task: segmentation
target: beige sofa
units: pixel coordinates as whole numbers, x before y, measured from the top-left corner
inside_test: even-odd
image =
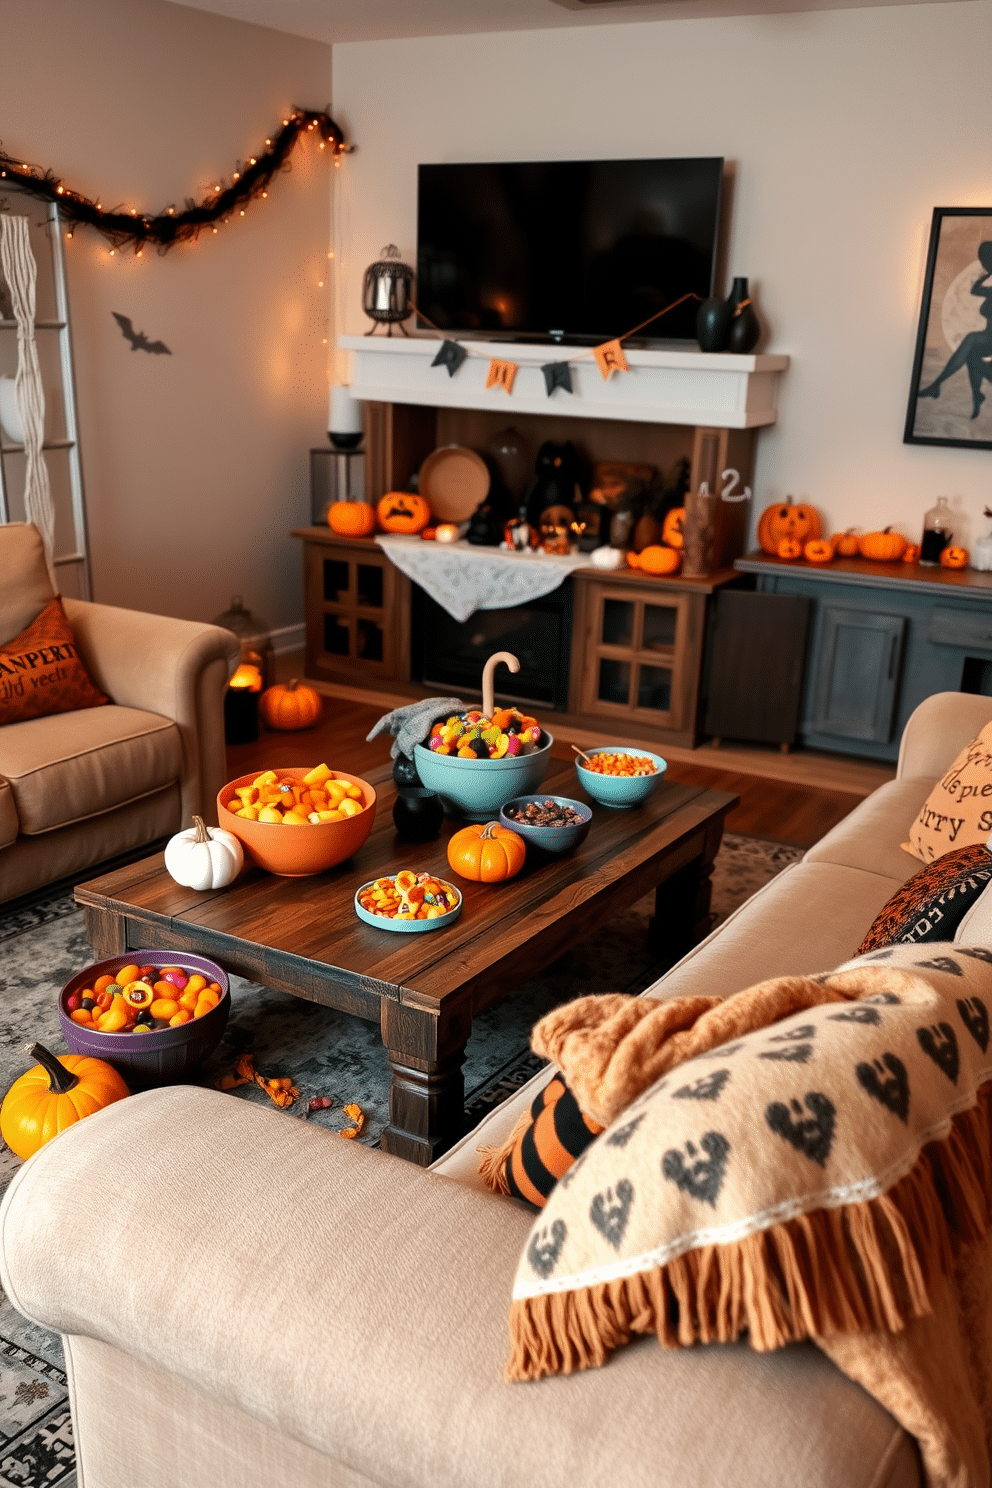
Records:
[[[111,705],[26,720],[0,727],[0,904],[69,876],[81,877],[89,869],[188,826],[195,812],[216,823],[215,795],[225,779],[223,694],[239,653],[237,638],[217,627],[65,598],[64,607],[82,657],[93,680],[112,699]],[[19,635],[53,596],[39,533],[31,524],[0,525],[0,645]]]
[[[597,1488],[919,1488],[917,1447],[887,1412],[808,1343],[761,1355],[742,1344],[665,1352],[652,1337],[634,1342],[599,1370],[528,1384],[503,1384],[510,1286],[533,1214],[512,1200],[485,1193],[476,1176],[476,1146],[501,1139],[534,1092],[534,1082],[426,1172],[295,1120],[200,1088],[163,1089],[136,1096],[84,1121],[41,1150],[16,1176],[0,1211],[2,1283],[21,1312],[63,1335],[84,1488],[240,1488],[244,1483],[275,1482],[302,1488]],[[898,845],[937,775],[992,715],[992,699],[946,694],[925,701],[907,725],[897,778],[877,791],[798,863],[781,874],[651,989],[655,995],[734,991],[771,975],[831,968],[850,956],[877,912],[917,865]]]

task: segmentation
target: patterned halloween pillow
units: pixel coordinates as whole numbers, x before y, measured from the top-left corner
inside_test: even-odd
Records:
[[[95,687],[80,657],[60,597],[55,596],[27,628],[0,648],[0,725],[47,715],[99,706],[110,700]]]
[[[961,1248],[982,1238],[992,1223],[992,1186],[987,1183],[992,1056],[992,950],[986,947],[898,945],[873,952],[821,977],[779,979],[736,995],[740,1036],[672,1069],[612,1122],[557,1184],[531,1229],[515,1278],[510,1320],[512,1349],[506,1377],[518,1381],[600,1365],[636,1333],[655,1333],[665,1347],[732,1341],[745,1332],[758,1351],[819,1334],[898,1331],[931,1311],[929,1288]],[[785,987],[796,1006],[804,991],[810,1002],[780,1021],[767,1022],[768,992]]]
[[[894,943],[920,943],[938,941],[975,940],[974,922],[981,898],[988,893],[992,907],[992,855],[984,843],[965,847],[946,853],[924,867],[900,887],[879,913],[857,951],[857,956]],[[981,918],[989,918],[987,909]]]
[[[909,830],[909,841],[902,844],[903,849],[926,862],[934,861],[954,849],[985,842],[992,831],[992,721],[960,753],[948,771],[934,787]]]

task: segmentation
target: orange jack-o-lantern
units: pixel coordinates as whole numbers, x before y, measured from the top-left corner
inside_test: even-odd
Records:
[[[960,546],[952,544],[945,547],[940,553],[940,565],[950,569],[960,569],[967,566],[969,558],[968,550]]]
[[[803,549],[802,544],[796,537],[786,537],[779,540],[776,550],[777,557],[791,561],[797,560],[802,557]]]
[[[836,555],[842,557],[856,557],[859,552],[859,538],[852,527],[841,533],[834,534],[831,539]]]
[[[919,545],[913,544],[907,546],[902,556],[902,562],[907,563],[918,563],[921,550]]]
[[[428,503],[420,495],[404,492],[392,492],[386,494],[378,503],[376,512],[379,523],[383,530],[389,532],[417,534],[429,524],[431,515]]]
[[[807,542],[803,550],[806,560],[815,564],[820,564],[832,561],[834,554],[834,548],[832,540],[819,538]]]
[[[779,545],[783,539],[795,539],[801,545],[807,541],[821,536],[820,517],[813,507],[804,503],[793,503],[789,496],[785,503],[766,508],[758,522],[758,541],[763,551],[781,556]]]
[[[661,537],[664,544],[673,549],[682,549],[684,545],[684,529],[685,507],[677,507],[669,510],[663,520]]]

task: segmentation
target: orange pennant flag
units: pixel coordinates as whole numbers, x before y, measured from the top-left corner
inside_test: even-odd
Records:
[[[613,372],[629,371],[629,367],[624,355],[620,340],[616,339],[594,348],[594,354],[602,376],[604,380],[608,380]]]
[[[508,394],[512,393],[513,384],[517,370],[517,364],[507,361],[491,359],[485,388],[502,387]]]

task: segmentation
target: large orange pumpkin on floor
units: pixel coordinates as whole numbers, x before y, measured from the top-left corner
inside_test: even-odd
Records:
[[[368,502],[350,501],[336,501],[329,506],[327,521],[332,530],[339,535],[364,537],[373,533],[376,528],[376,511]]]
[[[417,494],[402,492],[389,492],[377,504],[377,515],[379,523],[383,530],[389,532],[416,534],[428,526],[431,516],[430,507],[426,500]]]
[[[322,711],[322,698],[315,690],[293,679],[287,685],[278,684],[266,690],[259,700],[259,710],[266,724],[273,730],[294,731],[311,727],[319,718]]]
[[[859,538],[859,549],[862,556],[873,561],[892,562],[900,560],[907,546],[907,540],[889,526],[880,531],[870,532]]]
[[[0,1108],[0,1134],[16,1156],[26,1159],[52,1138],[81,1119],[129,1095],[129,1090],[122,1077],[105,1061],[90,1056],[66,1054],[57,1058],[41,1045],[33,1044],[28,1051],[39,1063],[15,1081],[8,1091]]]
[[[784,539],[794,539],[801,544],[821,536],[821,526],[819,516],[814,507],[804,503],[793,503],[791,496],[783,503],[766,508],[758,522],[758,543],[764,551],[774,555],[779,553],[779,544]]]
[[[484,825],[472,824],[456,832],[449,840],[447,854],[449,865],[459,875],[472,881],[487,883],[500,882],[516,876],[523,867],[526,855],[526,847],[522,838],[496,821]]]

